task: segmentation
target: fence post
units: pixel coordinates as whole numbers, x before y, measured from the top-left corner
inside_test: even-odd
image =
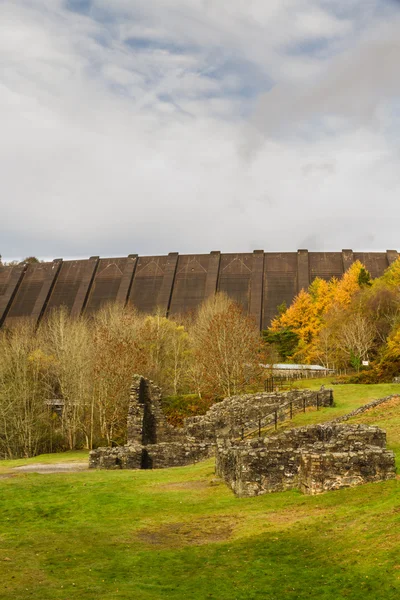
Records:
[[[242,441],[244,438],[244,428],[242,425],[241,436]]]
[[[277,410],[275,410],[274,416],[274,420],[275,430],[277,430],[278,419]]]
[[[290,418],[292,421],[293,415],[293,403],[291,400],[290,405]]]
[[[317,392],[316,399],[316,406],[318,412],[319,409],[319,395]]]
[[[306,410],[306,400],[307,399],[303,398],[303,411],[305,414]]]

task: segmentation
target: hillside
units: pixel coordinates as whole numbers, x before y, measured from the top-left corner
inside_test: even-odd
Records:
[[[0,463],[0,557],[1,599],[71,600],[130,599],[140,600],[177,599],[318,599],[395,599],[400,593],[400,479],[335,492],[315,497],[307,497],[295,491],[237,500],[224,484],[215,479],[212,460],[189,467],[155,471],[96,471],[49,475],[17,473],[11,467],[40,462],[55,462],[86,459],[87,453],[75,452]],[[348,412],[372,399],[400,392],[400,385],[334,386],[336,407],[295,415],[295,425],[325,421]],[[358,417],[357,421],[378,424],[387,430],[389,446],[400,456],[400,400],[395,399]],[[322,381],[313,381],[309,386],[319,386]]]

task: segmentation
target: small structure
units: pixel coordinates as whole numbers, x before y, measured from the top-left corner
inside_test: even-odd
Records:
[[[395,478],[395,460],[393,452],[386,450],[386,433],[379,428],[362,425],[335,425],[327,424],[297,428],[266,438],[232,443],[226,440],[219,440],[216,453],[216,472],[231,488],[238,497],[251,496],[297,488],[304,493],[313,495],[327,491]]]
[[[267,364],[261,365],[263,368],[270,371],[271,375],[289,379],[295,379],[319,377],[326,377],[334,374],[335,370],[324,367],[320,365],[281,363],[277,363],[275,364]]]

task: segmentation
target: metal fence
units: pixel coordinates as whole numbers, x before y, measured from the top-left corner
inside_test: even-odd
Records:
[[[273,392],[284,384],[291,383],[296,381],[315,378],[319,378],[328,376],[328,372],[322,371],[313,371],[304,371],[280,374],[274,374],[264,380],[264,390],[268,392]]]
[[[306,406],[311,407],[314,405],[310,403],[310,399],[304,396],[290,401],[275,408],[261,418],[258,419],[258,428],[245,432],[245,426],[242,427],[241,434],[241,440],[252,435],[258,431],[258,437],[261,437],[261,430],[265,427],[270,425],[274,427],[274,430],[277,430],[279,421],[279,413],[288,409],[288,420],[293,420],[294,408],[298,407],[302,412],[306,413]],[[317,411],[319,411],[321,404],[318,392],[315,397],[315,406]],[[331,402],[333,401],[333,391],[329,389]]]

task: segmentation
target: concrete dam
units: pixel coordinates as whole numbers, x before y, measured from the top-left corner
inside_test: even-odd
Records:
[[[310,252],[302,248],[296,252],[282,253],[257,250],[251,253],[220,253],[181,255],[175,252],[162,256],[139,256],[134,254],[120,258],[105,258],[93,257],[82,260],[67,260],[57,259],[51,262],[10,266],[0,266],[0,326],[11,327],[22,318],[29,318],[37,323],[54,309],[64,306],[72,316],[92,313],[109,301],[135,305],[140,312],[153,313],[158,307],[166,317],[193,311],[206,299],[220,290],[242,305],[245,312],[253,317],[260,328],[266,328],[277,312],[277,307],[284,301],[288,306],[302,288],[306,289],[316,277],[328,280],[334,276],[340,278],[354,261],[360,260],[370,272],[373,278],[381,276],[386,268],[399,257],[397,250],[382,252],[354,252],[348,249],[337,252]]]

